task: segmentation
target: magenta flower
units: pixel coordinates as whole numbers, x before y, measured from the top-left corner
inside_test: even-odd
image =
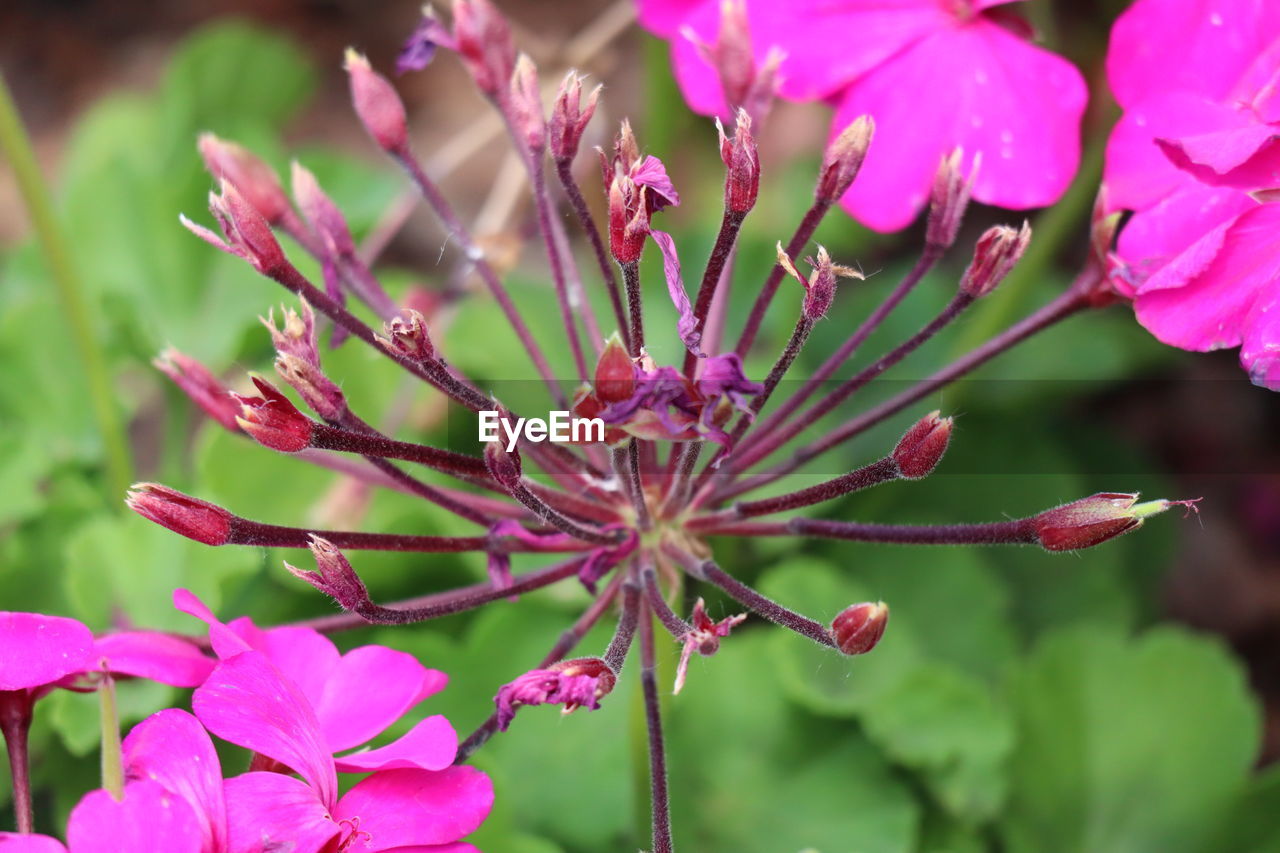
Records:
[[[1273,237],[1280,225],[1280,207],[1268,191],[1280,187],[1280,101],[1276,93],[1280,70],[1280,6],[1235,0],[1207,6],[1159,0],[1139,0],[1119,18],[1113,31],[1107,67],[1111,84],[1125,112],[1109,141],[1105,180],[1111,209],[1136,211],[1120,235],[1114,286],[1133,300],[1138,320],[1163,342],[1197,352],[1241,345],[1240,361],[1256,384],[1280,389],[1280,334],[1274,309],[1280,294],[1280,249]]]
[[[778,73],[778,94],[794,100],[827,99],[837,107],[833,128],[837,133],[864,114],[876,122],[877,144],[871,148],[860,180],[843,196],[843,207],[862,223],[883,232],[908,226],[928,201],[930,187],[940,157],[959,146],[969,160],[981,161],[972,197],[985,203],[1021,210],[1051,204],[1066,190],[1079,159],[1079,125],[1088,94],[1080,73],[1068,62],[1027,42],[1028,25],[1003,7],[1009,0],[902,0],[890,4],[873,0],[798,0],[751,0],[745,4],[756,65],[763,66],[770,51],[779,48],[785,56]],[[723,40],[720,0],[638,0],[642,25],[672,41],[675,72],[687,101],[699,113],[726,115],[728,108],[720,70],[705,46]]]
[[[378,646],[365,646],[340,656],[330,642],[317,632],[299,627],[259,630],[247,618],[225,626],[189,591],[175,592],[175,605],[208,623],[211,642],[221,661],[192,698],[197,718],[214,734],[260,755],[253,771],[226,781],[228,849],[233,852],[257,850],[269,842],[293,842],[297,853],[319,851],[336,838],[341,850],[377,851],[412,846],[460,852],[474,849],[457,841],[481,825],[492,803],[492,785],[486,775],[470,767],[452,766],[457,750],[457,735],[442,715],[425,718],[399,739],[381,748],[335,757],[333,753],[363,743],[382,731],[415,704],[444,686],[445,675],[422,667],[411,656]],[[371,773],[339,799],[338,771]],[[273,770],[298,772],[298,778]]]

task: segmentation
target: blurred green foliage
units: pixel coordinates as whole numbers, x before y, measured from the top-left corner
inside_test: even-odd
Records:
[[[875,654],[852,661],[771,627],[748,623],[711,660],[694,659],[685,693],[666,698],[676,839],[684,849],[757,853],[810,849],[828,853],[1246,853],[1280,849],[1280,775],[1252,775],[1260,717],[1238,663],[1212,639],[1153,623],[1153,586],[1187,528],[1162,517],[1141,532],[1077,556],[1054,556],[1030,549],[925,549],[779,541],[715,543],[721,564],[813,618],[830,619],[849,601],[882,598],[892,603],[893,623]],[[157,92],[104,98],[78,122],[61,170],[57,194],[123,406],[133,420],[140,477],[162,480],[266,522],[301,523],[316,516],[338,477],[241,441],[206,422],[146,364],[169,341],[219,370],[267,369],[270,345],[254,319],[282,297],[240,262],[211,250],[177,226],[179,210],[200,219],[210,182],[193,151],[196,132],[208,129],[251,146],[281,168],[287,159],[280,134],[317,84],[313,67],[287,40],[240,24],[221,24],[194,35],[177,51]],[[226,617],[248,613],[265,623],[326,613],[330,605],[279,569],[283,553],[203,547],[170,534],[100,499],[101,450],[84,403],[83,382],[37,251],[22,245],[4,254],[0,298],[0,482],[0,598],[7,608],[70,614],[99,629],[123,623],[196,633],[197,626],[169,606],[171,589],[188,585]],[[879,456],[905,424],[933,405],[963,406],[949,457],[929,482],[889,485],[830,509],[837,516],[901,522],[976,521],[1029,513],[1096,490],[1160,490],[1160,475],[1125,438],[1087,421],[1071,400],[1149,370],[1166,356],[1120,311],[1071,320],[982,371],[982,380],[923,402],[828,460],[775,486],[780,491]],[[475,842],[486,850],[543,853],[633,849],[645,839],[647,783],[634,678],[626,677],[597,714],[529,710],[475,757],[497,782],[498,805]],[[569,585],[421,627],[355,631],[340,643],[377,642],[412,651],[453,679],[420,713],[446,713],[463,733],[487,716],[496,687],[533,665],[586,600]],[[44,827],[50,831],[94,780],[94,702],[67,693],[41,702],[33,742]],[[878,242],[837,214],[820,234],[839,260],[863,259],[871,279],[844,288],[792,375],[814,368],[910,264],[910,237]],[[778,238],[787,236],[806,205],[817,153],[807,161],[766,165],[765,191],[739,252],[729,329],[739,328]],[[716,161],[705,123],[671,119],[670,86],[653,86],[669,100],[649,104],[668,140],[688,129],[707,142],[705,155],[682,153],[673,166],[687,204],[667,216],[689,270],[708,252],[718,209],[718,170],[689,167]],[[463,369],[489,380],[529,379],[527,360],[487,299],[468,301],[441,345]],[[358,565],[376,596],[387,601],[483,577],[482,558],[359,554]],[[388,170],[327,150],[299,154],[348,212],[356,232],[366,231],[399,185]],[[368,351],[351,345],[327,355],[330,372],[369,420],[428,398]],[[941,306],[964,260],[957,251],[865,346],[864,359],[912,333]],[[398,494],[377,495],[362,522],[367,529],[426,533],[455,529],[450,517]],[[541,339],[554,340],[554,308],[542,275],[521,271],[511,289]],[[122,684],[121,709],[126,725],[183,696],[164,688]],[[953,353],[964,323],[913,355],[894,376],[922,377]],[[646,266],[651,328],[674,325],[652,258]],[[782,342],[800,293],[785,287],[762,339]],[[1023,304],[1042,302],[1067,280],[1055,271],[1034,284]],[[857,402],[863,406],[904,386],[880,382]],[[654,335],[658,361],[676,358],[676,342]],[[608,632],[598,628],[581,646],[588,654],[605,647]],[[765,346],[748,371],[761,376],[772,360]],[[675,648],[666,648],[664,683],[673,675]],[[813,427],[812,435],[848,415],[849,408]],[[713,596],[713,616],[735,611]]]

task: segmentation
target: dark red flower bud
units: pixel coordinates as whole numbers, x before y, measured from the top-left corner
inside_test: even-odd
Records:
[[[546,144],[547,133],[536,66],[526,54],[520,53],[509,83],[509,104],[515,132],[528,152],[539,158]]]
[[[824,317],[833,302],[837,278],[848,278],[865,279],[864,275],[859,271],[849,267],[834,264],[824,247],[818,246],[817,259],[805,258],[813,270],[812,278],[807,278],[798,271],[779,241],[776,246],[777,262],[787,273],[801,283],[806,292],[802,307],[802,313],[809,322],[816,322]]]
[[[453,7],[453,32],[456,50],[480,90],[487,96],[496,99],[509,82],[516,62],[514,43],[509,25],[500,12],[487,0],[455,0]]]
[[[287,353],[280,353],[275,362],[276,371],[284,381],[296,390],[310,408],[327,421],[333,422],[342,421],[348,411],[347,401],[341,389],[325,375],[318,365]]]
[[[331,257],[344,257],[354,255],[356,250],[355,244],[345,218],[338,207],[323,191],[313,173],[293,161],[291,181],[294,197],[305,219],[320,238],[321,242]]]
[[[290,209],[288,200],[274,170],[267,164],[244,147],[206,132],[199,136],[198,149],[208,171],[217,179],[225,179],[236,187],[244,198],[272,225],[278,224]]]
[[[899,469],[900,476],[905,479],[920,479],[931,473],[946,452],[953,425],[952,418],[941,418],[937,410],[927,415],[906,431],[896,446],[892,456]]]
[[[314,423],[291,403],[278,389],[260,377],[254,376],[253,381],[262,396],[254,397],[235,394],[235,399],[241,403],[241,415],[236,419],[240,427],[262,445],[275,450],[288,453],[297,452],[310,446]]]
[[[365,57],[349,48],[346,53],[345,67],[348,73],[352,102],[358,117],[376,143],[386,151],[394,153],[404,151],[408,143],[407,120],[403,103],[391,83],[373,70]]]
[[[934,181],[927,224],[926,242],[936,250],[943,250],[953,245],[969,202],[972,186],[981,160],[976,156],[967,176],[963,172],[963,151],[958,148],[943,157]]]
[[[507,451],[502,440],[487,442],[484,451],[484,459],[488,470],[496,482],[509,490],[520,485],[522,477],[522,464],[520,455],[518,450]]]
[[[231,396],[229,390],[204,365],[174,349],[168,348],[153,361],[154,366],[169,377],[187,396],[207,414],[228,429],[237,432],[240,428],[236,421],[240,408]]]
[[[1041,546],[1050,551],[1065,551],[1091,547],[1140,527],[1146,518],[1178,505],[1193,510],[1198,499],[1177,501],[1159,499],[1138,504],[1139,495],[1135,493],[1100,493],[1042,512],[1031,520],[1037,538]]]
[[[344,610],[358,612],[366,609],[372,604],[365,586],[345,556],[328,540],[312,535],[309,544],[319,571],[302,570],[285,561],[284,566],[290,573],[311,585],[321,592],[333,598]]]
[[[635,390],[636,367],[616,331],[607,341],[595,368],[594,381],[595,395],[604,405],[630,399]]]
[[[1021,258],[1031,238],[1031,229],[1025,221],[1018,231],[1006,226],[995,226],[985,231],[976,244],[974,257],[960,283],[960,291],[976,298],[987,295],[999,285]]]
[[[868,115],[863,115],[854,120],[829,143],[825,150],[814,197],[819,201],[834,204],[842,197],[852,184],[859,172],[874,134],[875,127],[874,120]]]
[[[611,253],[619,264],[636,263],[642,254],[648,230],[648,212],[642,198],[643,191],[628,175],[618,171],[612,178],[609,191],[609,232]]]
[[[719,136],[721,157],[727,168],[725,191],[726,210],[741,214],[749,212],[757,201],[760,176],[760,163],[756,143],[750,131],[751,119],[744,109],[738,109],[735,121],[735,132],[732,140],[726,137],[720,121],[715,119]]]
[[[386,336],[378,339],[380,344],[389,351],[404,358],[416,361],[424,361],[435,357],[435,349],[430,337],[425,318],[418,310],[406,309],[383,325]]]
[[[833,620],[831,634],[837,648],[846,655],[856,655],[868,653],[879,643],[885,631],[889,615],[889,608],[884,602],[855,604],[845,609]]]
[[[270,276],[280,273],[290,266],[267,221],[257,209],[246,200],[232,183],[224,179],[220,183],[221,195],[210,192],[209,200],[210,211],[218,222],[222,237],[180,215],[180,222],[194,234],[217,248],[246,260],[261,273]]]
[[[583,134],[595,111],[602,86],[597,85],[588,96],[584,106],[581,99],[581,76],[575,71],[571,70],[562,82],[551,112],[548,136],[552,156],[558,161],[569,161],[578,153]]]
[[[128,507],[144,517],[174,532],[201,543],[214,546],[226,544],[231,539],[231,527],[235,517],[225,509],[156,483],[138,483],[132,486],[125,500]]]

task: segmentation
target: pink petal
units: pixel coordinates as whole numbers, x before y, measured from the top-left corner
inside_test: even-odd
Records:
[[[249,645],[239,636],[219,620],[200,599],[188,590],[180,588],[174,591],[173,600],[175,608],[199,619],[208,625],[210,641],[214,651],[219,658],[227,658],[250,649]]]
[[[1175,166],[1193,175],[1198,180],[1209,185],[1233,187],[1244,191],[1280,187],[1280,130],[1260,123],[1252,123],[1244,127],[1175,139],[1157,139],[1156,143]]]
[[[381,771],[370,776],[352,788],[339,803],[333,817],[338,821],[360,819],[360,827],[372,835],[372,841],[364,839],[352,845],[350,850],[383,851],[405,846],[443,844],[458,840],[478,828],[490,812],[493,799],[492,783],[485,773],[468,766],[455,766],[439,772],[408,769]]]
[[[4,832],[0,832],[0,850],[4,853],[67,853],[66,848],[57,840],[46,835],[23,834]]]
[[[665,276],[669,294],[679,314],[677,329],[679,337],[689,351],[697,355],[702,355],[699,345],[701,338],[701,332],[682,282],[680,264],[672,238],[668,233],[651,229],[650,234],[659,248],[663,256]]]
[[[1189,180],[1184,188],[1168,196],[1153,206],[1138,212],[1124,226],[1118,242],[1118,255],[1130,269],[1131,276],[1138,286],[1216,227],[1257,206],[1247,195],[1231,189],[1211,188]]]
[[[456,732],[446,718],[439,714],[420,721],[407,734],[385,746],[336,758],[335,763],[339,772],[360,773],[393,769],[419,769],[437,771],[451,766],[457,752],[458,741]]]
[[[357,648],[344,655],[328,675],[322,697],[314,706],[330,752],[334,753],[364,744],[379,734],[425,697],[441,690],[448,681],[444,673],[424,667],[411,655],[384,647],[371,645]]]
[[[1258,295],[1245,321],[1246,331],[1240,354],[1240,361],[1254,383],[1271,390],[1280,390],[1280,278],[1276,278],[1266,285]]]
[[[691,15],[705,7],[717,8],[717,0],[637,0],[639,24],[657,35],[667,38],[675,37]]]
[[[1079,123],[1087,93],[1079,72],[1063,59],[1028,44],[994,24],[980,20],[970,25],[942,32],[904,51],[849,87],[839,105],[833,126],[841,129],[866,112],[876,120],[876,137],[857,181],[843,199],[843,206],[864,224],[885,232],[908,226],[926,202],[941,155],[959,145],[967,158],[982,156],[972,197],[985,203],[1019,209],[1050,204],[1063,193],[1076,169],[1079,153]]]
[[[264,853],[271,850],[287,850],[291,853],[318,853],[340,832],[340,828],[330,817],[324,803],[317,798],[315,790],[294,777],[268,772],[251,772],[225,780],[229,840],[226,853]]]
[[[162,851],[166,853],[201,853],[201,832],[199,824],[190,806],[179,796],[169,792],[155,782],[143,780],[126,784],[122,801],[117,802],[107,790],[99,789],[88,793],[71,812],[68,827],[68,846],[77,853],[120,853],[124,851]]]
[[[649,197],[656,211],[668,206],[679,206],[680,199],[662,161],[655,156],[647,155],[633,167],[630,176],[636,184],[649,190]]]
[[[1280,205],[1261,205],[1214,229],[1155,274],[1138,291],[1134,306],[1140,323],[1163,342],[1186,349],[1201,351],[1240,345],[1245,333],[1246,322],[1257,298],[1280,277],[1280,244],[1274,238],[1280,226]]]
[[[0,612],[0,690],[17,690],[37,687],[55,682],[67,675],[90,669],[96,669],[98,665],[92,633],[82,623],[68,618],[21,612]]]
[[[1267,48],[1256,56],[1254,61],[1237,83],[1231,100],[1247,103],[1258,120],[1270,123],[1280,122],[1280,36],[1277,36]]]
[[[110,672],[144,678],[178,687],[195,687],[202,683],[212,670],[215,663],[190,642],[168,635],[155,632],[138,631],[108,635],[96,641],[97,655],[107,658]]]
[[[479,849],[462,841],[450,844],[438,845],[417,845],[391,848],[384,853],[482,853]]]
[[[261,652],[249,651],[223,661],[193,696],[193,708],[201,723],[214,734],[226,740],[279,761],[299,773],[314,787],[321,802],[329,806],[336,801],[337,780],[332,758],[324,739],[314,710],[296,686],[283,677]]]
[[[340,654],[333,642],[315,630],[301,627],[259,628],[246,616],[228,623],[228,628],[244,640],[251,648],[263,652],[275,667],[288,679],[300,688],[312,706],[318,710],[330,676],[339,664]]]
[[[1218,100],[1227,95],[1255,57],[1280,33],[1280,5],[1270,0],[1138,0],[1116,20],[1112,31],[1107,63],[1108,79],[1119,103],[1126,108],[1158,92],[1184,90]]]
[[[226,811],[223,796],[223,784],[220,763],[209,736],[194,716],[180,709],[166,709],[152,715],[134,727],[122,743],[125,774],[128,781],[148,780],[161,786],[164,790],[181,798],[190,806],[199,830],[202,851],[222,851],[226,842]]]

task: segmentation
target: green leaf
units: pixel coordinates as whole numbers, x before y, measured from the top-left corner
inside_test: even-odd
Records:
[[[1229,811],[1209,844],[1204,849],[1218,853],[1277,853],[1280,849],[1280,765],[1273,765],[1250,779],[1246,789]]]
[[[1204,843],[1244,785],[1258,748],[1259,714],[1239,664],[1214,641],[1164,627],[1132,640],[1093,630],[1066,630],[1048,635],[1013,678],[1011,693],[1020,739],[1012,762],[1011,803],[1002,828],[1010,853],[1126,853],[1149,850],[1164,853],[1221,853]]]

